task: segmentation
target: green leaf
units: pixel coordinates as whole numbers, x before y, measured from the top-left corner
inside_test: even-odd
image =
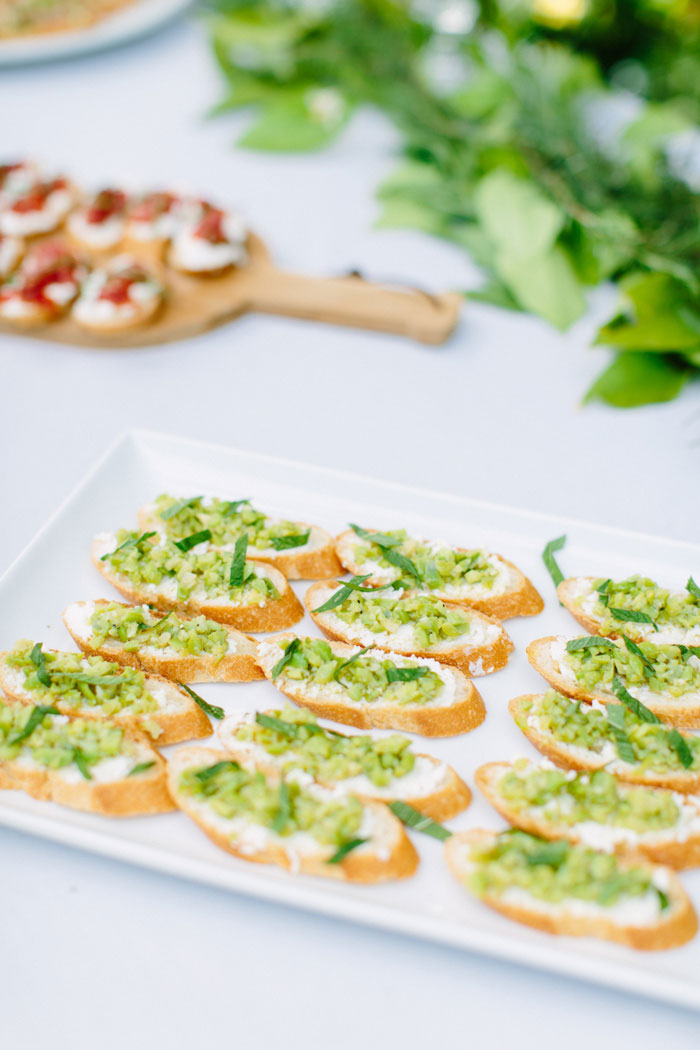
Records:
[[[322,88],[318,91],[306,91],[297,95],[288,94],[265,105],[258,120],[239,138],[239,145],[255,150],[303,152],[318,149],[331,143],[346,124],[350,110],[341,98],[340,103],[341,109],[338,114],[323,118],[320,105],[314,102]]]
[[[503,170],[496,170],[481,180],[475,190],[473,204],[480,224],[490,239],[503,251],[522,260],[544,255],[549,252],[563,226],[564,216],[560,209],[543,194],[534,183]]]
[[[294,655],[300,647],[301,641],[298,637],[294,637],[287,645],[284,650],[283,655],[275,665],[272,670],[271,675],[273,681],[278,677],[289,663]]]
[[[445,226],[442,217],[431,208],[417,201],[390,198],[383,201],[380,213],[374,224],[375,228],[382,229],[401,228],[414,229],[436,236],[445,236]]]
[[[452,836],[452,832],[440,824],[420,812],[405,802],[396,800],[388,805],[391,811],[405,824],[415,830],[443,841]]]
[[[629,652],[639,657],[643,664],[645,673],[649,673],[653,675],[655,672],[654,664],[648,659],[638,645],[630,638],[626,635],[623,635],[624,644]]]
[[[282,735],[292,740],[296,735],[297,726],[296,725],[268,715],[264,713],[258,712],[255,718],[256,723],[262,727],[269,729]]]
[[[201,769],[194,774],[201,783],[205,783],[215,777],[220,772],[227,769],[235,769],[240,768],[237,762],[230,760],[222,760],[210,766]]]
[[[299,547],[306,545],[309,540],[311,530],[309,529],[304,533],[272,538],[273,549],[277,551],[282,551]]]
[[[283,778],[279,783],[278,800],[278,807],[270,827],[278,834],[281,834],[285,828],[290,818],[291,812],[291,806],[288,786]]]
[[[196,496],[175,501],[168,506],[164,511],[160,513],[160,518],[165,521],[167,521],[179,514],[183,510],[193,505],[193,504],[202,497]]]
[[[206,701],[187,685],[179,681],[177,681],[178,686],[185,691],[206,714],[218,720],[224,719],[224,710],[220,707],[210,704]]]
[[[138,536],[133,536],[128,538],[113,551],[103,555],[100,560],[105,561],[113,555],[122,550],[132,546],[139,547],[141,543],[157,535],[156,531],[147,531]]]
[[[694,577],[690,576],[686,585],[686,588],[688,591],[695,599],[700,601],[700,588],[693,578]]]
[[[151,769],[155,764],[155,760],[149,760],[137,764],[131,769],[127,775],[128,777],[138,775]]]
[[[642,721],[651,724],[660,724],[661,720],[640,701],[631,695],[627,690],[619,677],[614,674],[612,686],[613,691],[620,701],[638,718]]]
[[[50,687],[51,683],[51,679],[48,671],[46,667],[46,659],[42,647],[42,643],[36,643],[33,647],[30,653],[30,660],[35,667],[38,681],[46,688]]]
[[[700,308],[683,283],[666,273],[652,272],[648,273],[638,273],[625,279],[621,286],[626,300],[626,310],[600,329],[595,340],[596,344],[607,345],[622,349],[661,351],[691,350],[700,346]]]
[[[229,583],[232,588],[243,586],[245,573],[245,566],[248,542],[248,535],[245,531],[237,540],[235,544],[229,577]]]
[[[186,537],[179,541],[175,541],[175,546],[184,553],[195,547],[203,542],[211,540],[212,536],[210,529],[206,528]]]
[[[678,396],[690,375],[690,369],[662,354],[629,351],[616,356],[610,365],[594,382],[583,397],[584,404],[596,399],[617,408],[631,408],[649,404],[667,402]]]
[[[399,682],[413,681],[426,676],[429,670],[426,666],[404,667],[390,666],[386,668],[387,679],[390,683]]]
[[[571,640],[566,643],[566,651],[570,653],[596,648],[603,648],[615,651],[617,648],[612,640],[598,636],[583,636]]]
[[[527,864],[531,866],[548,866],[557,869],[565,862],[569,854],[571,847],[569,843],[565,840],[555,840],[553,841],[543,841],[541,845],[526,856]]]
[[[339,863],[352,851],[367,842],[368,840],[364,838],[354,838],[354,839],[344,842],[332,856],[327,861],[328,864],[335,864]]]
[[[553,326],[562,331],[566,329],[584,313],[586,304],[581,285],[566,252],[559,246],[554,246],[547,254],[528,257],[520,257],[505,250],[497,255],[495,263],[499,275],[521,306],[550,322]]]
[[[369,646],[361,649],[346,660],[339,664],[334,673],[333,678],[335,680],[339,680],[340,673],[355,662],[368,651],[370,647]]]
[[[59,712],[57,708],[53,706],[41,705],[36,705],[33,709],[23,730],[7,741],[9,745],[14,745],[23,741],[29,738],[37,727],[43,723],[44,717],[48,714],[58,714]]]
[[[624,716],[625,709],[623,705],[609,703],[606,708],[607,720],[616,742],[616,748],[619,758],[624,762],[630,764],[637,764],[637,757],[630,739],[626,732]]]
[[[75,748],[73,754],[73,760],[84,779],[91,780],[92,778],[87,758],[82,750]]]
[[[640,611],[621,608],[616,608],[608,606],[608,610],[613,618],[619,621],[626,622],[630,622],[648,624],[654,627],[655,630],[658,630],[657,625],[649,615]]]
[[[467,291],[464,296],[471,301],[479,302],[518,312],[523,312],[523,308],[513,296],[506,286],[495,280],[488,282],[479,289]]]
[[[691,767],[693,763],[693,757],[692,752],[686,740],[680,732],[674,727],[668,735],[668,743],[676,752],[682,765],[687,769]]]
[[[565,578],[554,556],[555,552],[561,550],[565,545],[567,538],[565,534],[547,542],[543,550],[542,558],[556,588]]]

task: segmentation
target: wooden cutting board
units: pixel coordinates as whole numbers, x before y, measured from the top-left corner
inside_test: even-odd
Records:
[[[99,334],[82,329],[69,315],[51,323],[25,329],[0,320],[0,331],[66,344],[95,348],[135,348],[185,339],[230,321],[248,312],[267,313],[397,334],[428,344],[439,344],[447,339],[456,326],[463,299],[458,293],[434,295],[413,289],[373,284],[356,275],[338,278],[313,278],[279,270],[272,263],[265,245],[256,235],[250,234],[248,240],[248,263],[217,276],[194,277],[182,274],[160,263],[156,268],[146,254],[142,260],[157,270],[166,288],[163,306],[151,322],[141,327],[118,333]],[[139,256],[130,246],[129,254]]]

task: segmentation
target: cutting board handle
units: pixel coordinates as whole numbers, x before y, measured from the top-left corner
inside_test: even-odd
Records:
[[[331,278],[314,278],[266,267],[256,271],[255,281],[251,282],[249,308],[254,311],[399,334],[427,344],[442,344],[454,331],[464,299],[457,293],[434,295],[417,289],[371,283],[355,272],[345,277]]]

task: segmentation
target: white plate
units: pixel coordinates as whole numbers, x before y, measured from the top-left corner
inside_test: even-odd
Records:
[[[41,34],[0,40],[0,66],[62,58],[101,50],[125,43],[149,33],[183,12],[192,4],[192,0],[135,0],[131,4],[114,12],[92,25],[80,30]]]
[[[545,541],[566,531],[570,539],[559,560],[569,574],[624,576],[639,570],[672,584],[684,584],[690,572],[700,579],[700,547],[466,500],[264,456],[138,431],[118,440],[0,580],[0,646],[5,647],[20,637],[42,639],[48,646],[73,648],[59,616],[70,601],[110,595],[110,589],[91,565],[88,552],[95,532],[133,523],[137,507],[164,490],[181,496],[203,491],[231,498],[249,498],[264,509],[340,531],[350,519],[381,528],[403,525],[416,534],[471,545],[484,544],[516,561],[540,589],[548,604],[542,616],[506,622],[517,648],[506,670],[477,680],[489,711],[485,723],[475,732],[448,740],[420,741],[423,748],[450,762],[473,785],[473,770],[483,762],[533,752],[507,714],[507,700],[519,693],[543,689],[543,683],[525,661],[525,644],[536,637],[575,630],[575,624],[558,605],[539,556]],[[509,959],[700,1009],[700,937],[688,946],[668,952],[641,953],[595,940],[554,938],[508,921],[482,906],[461,889],[443,864],[441,843],[423,836],[413,836],[422,858],[418,875],[404,882],[374,887],[344,885],[250,864],[221,852],[182,814],[112,821],[35,801],[16,791],[0,795],[0,823],[114,858],[224,888]],[[281,699],[274,687],[265,682],[239,685],[218,684],[200,687],[205,698],[229,711],[268,707]],[[476,793],[472,806],[451,827],[502,826],[502,821]],[[700,872],[683,874],[683,881],[700,907]]]

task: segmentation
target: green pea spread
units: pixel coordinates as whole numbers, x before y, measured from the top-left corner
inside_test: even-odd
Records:
[[[644,686],[657,694],[679,698],[693,692],[700,691],[700,669],[689,650],[683,651],[678,645],[657,645],[649,641],[641,641],[638,646],[642,655],[619,646],[607,647],[604,643],[566,652],[565,660],[574,672],[579,683],[590,692],[600,689],[611,693],[614,676],[619,676],[626,688]]]
[[[200,497],[189,500],[178,500],[166,494],[161,494],[155,502],[155,510],[159,520],[159,526],[164,528],[168,537],[174,540],[181,540],[202,530],[210,529],[214,546],[225,546],[234,544],[241,535],[247,534],[249,546],[259,550],[275,550],[274,541],[303,534],[306,530],[301,524],[286,520],[275,521],[246,502],[234,502],[213,498],[205,501]],[[177,509],[175,513],[169,515],[169,511]]]
[[[468,632],[470,624],[467,614],[457,609],[451,608],[438,599],[422,594],[391,595],[352,591],[346,599],[333,610],[334,615],[350,626],[356,625],[365,628],[375,634],[394,634],[401,628],[408,625],[412,628],[414,645],[420,649],[428,649],[445,641],[456,638]]]
[[[127,607],[115,601],[106,605],[97,605],[90,619],[92,634],[89,643],[99,648],[107,642],[118,642],[126,652],[136,652],[145,646],[162,650],[171,649],[181,655],[201,656],[206,655],[220,661],[228,651],[228,633],[223,626],[203,616],[185,619],[172,612],[164,616],[152,611],[147,606]]]
[[[622,581],[596,580],[594,585],[599,595],[595,608],[596,615],[601,617],[605,633],[620,632],[621,622],[610,610],[621,610],[645,615],[659,627],[673,627],[688,629],[700,627],[700,602],[696,596],[688,591],[674,592],[660,586],[651,579],[635,575]],[[640,633],[633,622],[627,622],[625,626],[627,633],[634,631],[634,637]]]
[[[403,528],[380,534],[381,543],[370,542],[363,538],[354,546],[353,555],[356,563],[360,568],[367,562],[378,563],[383,569],[392,572],[386,579],[399,580],[407,587],[415,587],[417,582],[425,589],[434,590],[450,587],[478,586],[492,588],[499,575],[497,567],[485,552],[478,550],[464,551],[445,546],[436,549],[417,539],[410,537]],[[410,560],[417,573],[417,577],[392,561],[392,556],[395,552]]]

